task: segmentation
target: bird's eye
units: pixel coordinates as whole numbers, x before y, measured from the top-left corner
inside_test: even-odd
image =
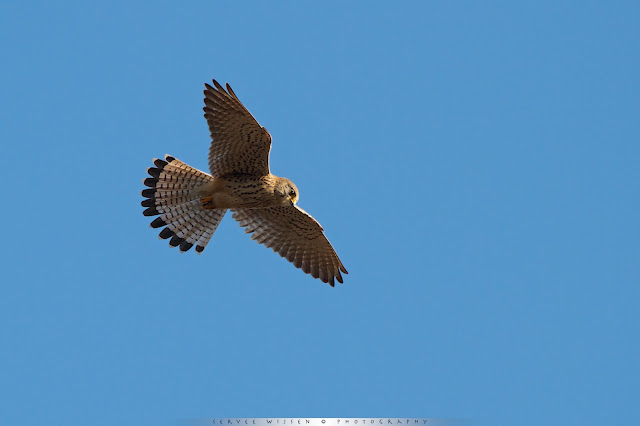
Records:
[[[289,195],[290,197],[294,197],[295,196],[295,192],[294,190],[290,190]]]

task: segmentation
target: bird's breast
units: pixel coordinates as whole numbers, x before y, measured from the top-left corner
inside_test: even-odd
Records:
[[[272,206],[280,203],[274,193],[275,181],[267,176],[258,178],[245,176],[229,176],[224,178],[224,185],[221,191],[216,195],[216,205],[220,205],[226,208],[255,208]]]

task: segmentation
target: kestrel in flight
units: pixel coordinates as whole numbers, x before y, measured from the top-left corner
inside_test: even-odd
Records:
[[[228,209],[233,212],[232,217],[259,243],[271,248],[308,274],[334,287],[335,281],[344,282],[341,273],[348,273],[324,234],[321,225],[312,217],[296,205],[299,195],[298,189],[290,180],[271,174],[269,168],[269,154],[271,146],[271,135],[256,120],[240,101],[227,83],[226,90],[213,79],[214,88],[206,83],[204,115],[210,130],[212,141],[209,152],[208,162],[211,175],[193,168],[167,154],[164,160],[154,159],[155,166],[147,169],[150,176],[143,181],[148,188],[142,191],[144,216],[160,216],[151,222],[151,228],[163,228],[159,235],[161,239],[169,239],[169,245],[185,252],[194,246],[197,254],[203,251]]]

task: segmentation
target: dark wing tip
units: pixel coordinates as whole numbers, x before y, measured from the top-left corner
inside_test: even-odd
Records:
[[[175,157],[171,156],[167,154],[165,156],[165,161],[166,159],[167,163],[171,163],[171,162],[175,161]]]
[[[226,83],[226,88],[229,94],[237,100],[238,100],[238,98],[236,94],[234,92],[229,84],[230,83]]]
[[[203,246],[197,245],[195,249],[198,254],[202,253],[205,247]]]
[[[212,81],[214,85],[218,92],[219,91],[223,93],[226,93],[223,87],[214,79],[212,79]]]

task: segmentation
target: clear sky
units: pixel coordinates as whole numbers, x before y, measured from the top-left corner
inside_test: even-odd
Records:
[[[640,180],[640,4],[635,1],[538,1],[154,2],[3,2],[0,8],[1,57],[0,109],[3,246],[0,306],[0,425],[162,425],[186,417],[465,417],[479,425],[638,424]],[[349,272],[343,285],[327,286],[248,238],[228,215],[202,255],[180,253],[159,239],[142,212],[140,190],[151,160],[167,153],[205,171],[210,137],[202,111],[204,82],[229,82],[241,100],[273,137],[272,172],[293,179],[301,193],[299,205],[319,220]]]

